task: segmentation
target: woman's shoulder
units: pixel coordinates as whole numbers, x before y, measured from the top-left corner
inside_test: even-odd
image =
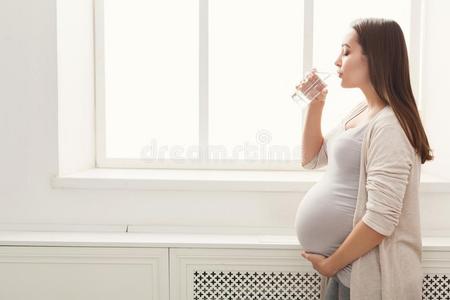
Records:
[[[391,106],[387,105],[369,121],[369,131],[387,126],[393,126],[391,127],[402,128]],[[367,107],[367,103],[365,101],[361,101],[352,108],[343,119],[342,122],[348,121],[361,112]]]
[[[397,148],[403,146],[408,149],[411,154],[414,154],[414,149],[409,140],[395,113],[392,108],[388,105],[372,120],[370,128],[370,133],[368,137],[370,143],[376,142],[377,143],[383,143],[386,148],[392,147]]]
[[[390,105],[386,105],[373,120],[373,125],[374,127],[393,126],[401,126],[391,106]]]

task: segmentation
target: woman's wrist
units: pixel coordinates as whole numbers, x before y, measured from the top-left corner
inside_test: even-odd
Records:
[[[324,265],[324,267],[331,276],[334,276],[339,270],[339,269],[334,260],[333,261],[333,257],[329,256],[323,261]]]
[[[322,101],[314,100],[310,102],[308,109],[310,111],[316,112],[320,112],[321,113],[324,107],[325,103],[324,101]]]

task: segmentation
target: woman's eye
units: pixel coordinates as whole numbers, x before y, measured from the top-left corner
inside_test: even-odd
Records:
[[[346,56],[350,53],[347,52],[344,52],[343,55]]]

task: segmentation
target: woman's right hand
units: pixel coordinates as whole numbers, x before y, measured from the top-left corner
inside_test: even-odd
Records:
[[[312,72],[307,75],[300,83],[296,88],[298,90],[304,92],[309,88],[314,81],[318,79],[318,75],[314,73],[316,69],[313,69]],[[325,86],[315,98],[311,100],[311,104],[318,103],[324,103],[327,95],[328,91],[326,87]]]

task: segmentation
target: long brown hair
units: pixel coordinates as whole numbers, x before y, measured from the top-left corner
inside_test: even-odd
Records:
[[[373,86],[378,95],[385,103],[391,107],[405,132],[411,144],[415,149],[417,154],[421,157],[421,164],[433,159],[432,151],[430,148],[426,134],[422,124],[410,83],[409,64],[406,44],[402,30],[398,23],[392,20],[377,18],[367,18],[365,19],[358,19],[352,22],[351,27],[358,33],[358,41],[362,48],[363,54],[368,58],[368,66],[370,79]]]

